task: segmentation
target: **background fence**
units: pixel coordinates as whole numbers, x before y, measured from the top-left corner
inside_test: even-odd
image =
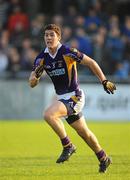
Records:
[[[49,104],[56,98],[55,95],[53,86],[51,83],[42,81],[41,82],[37,87],[33,88],[33,89],[29,87],[28,82],[27,80],[1,80],[0,83],[0,119],[42,119],[42,113]],[[117,89],[118,89],[114,95],[110,95],[105,93],[101,85],[96,83],[92,84],[93,83],[81,83],[81,87],[84,91],[86,96],[86,103],[84,109],[84,113],[85,117],[89,120],[122,120],[120,121],[130,120],[130,85],[128,84],[117,84]]]

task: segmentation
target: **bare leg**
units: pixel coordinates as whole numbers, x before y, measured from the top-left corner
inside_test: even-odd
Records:
[[[96,137],[89,128],[88,128],[86,123],[84,117],[81,117],[80,119],[71,124],[71,125],[77,132],[82,138],[89,146],[95,153],[97,153],[102,150],[101,146],[100,146],[98,141]]]
[[[52,128],[55,132],[60,138],[61,139],[65,138],[67,135],[66,130],[65,130],[63,122],[60,119],[60,117],[66,116],[67,115],[67,111],[65,106],[62,102],[58,101],[57,101],[49,107],[44,113],[44,118],[46,121]]]
[[[88,127],[87,127],[84,117],[81,118],[70,125],[77,131],[77,132],[82,138],[89,146],[95,153],[97,157],[100,162],[99,167],[99,172],[102,173],[106,172],[107,169],[112,162],[110,156],[109,158],[101,147],[96,137]]]
[[[67,115],[67,110],[65,106],[62,102],[58,101],[57,101],[52,105],[45,111],[44,118],[47,122],[52,128],[59,137],[61,141],[63,148],[63,150],[61,154],[57,160],[56,163],[62,163],[70,158],[72,154],[76,151],[76,147],[72,144],[65,130],[63,122],[59,118]]]

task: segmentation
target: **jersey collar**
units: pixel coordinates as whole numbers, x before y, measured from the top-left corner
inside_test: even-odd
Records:
[[[44,53],[48,53],[52,58],[55,58],[57,54],[58,51],[62,45],[60,42],[57,47],[56,53],[54,55],[50,54],[48,47],[45,48]]]

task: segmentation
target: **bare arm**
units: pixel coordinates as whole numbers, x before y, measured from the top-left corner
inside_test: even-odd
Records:
[[[35,71],[32,71],[29,78],[29,84],[31,88],[32,86],[32,88],[36,86],[39,82],[39,78],[36,78],[36,76]]]
[[[96,62],[97,61],[95,61],[91,58],[84,54],[83,57],[83,61],[82,59],[81,64],[88,66],[99,79],[101,82],[103,86],[105,91],[109,94],[111,93],[114,94],[114,90],[116,90],[116,88],[115,84],[107,80],[103,72],[100,67]]]
[[[81,64],[82,64],[89,67],[92,71],[99,79],[102,83],[105,79],[106,81],[106,78],[100,67],[97,63],[96,61],[95,61],[91,58],[84,54],[83,59],[81,62]]]

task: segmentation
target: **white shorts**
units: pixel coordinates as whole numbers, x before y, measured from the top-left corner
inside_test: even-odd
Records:
[[[78,90],[68,93],[62,95],[58,95],[58,100],[64,103],[67,109],[68,115],[68,116],[70,115],[77,114],[81,112],[84,106],[85,102],[85,96],[83,90],[79,89],[81,90]]]

